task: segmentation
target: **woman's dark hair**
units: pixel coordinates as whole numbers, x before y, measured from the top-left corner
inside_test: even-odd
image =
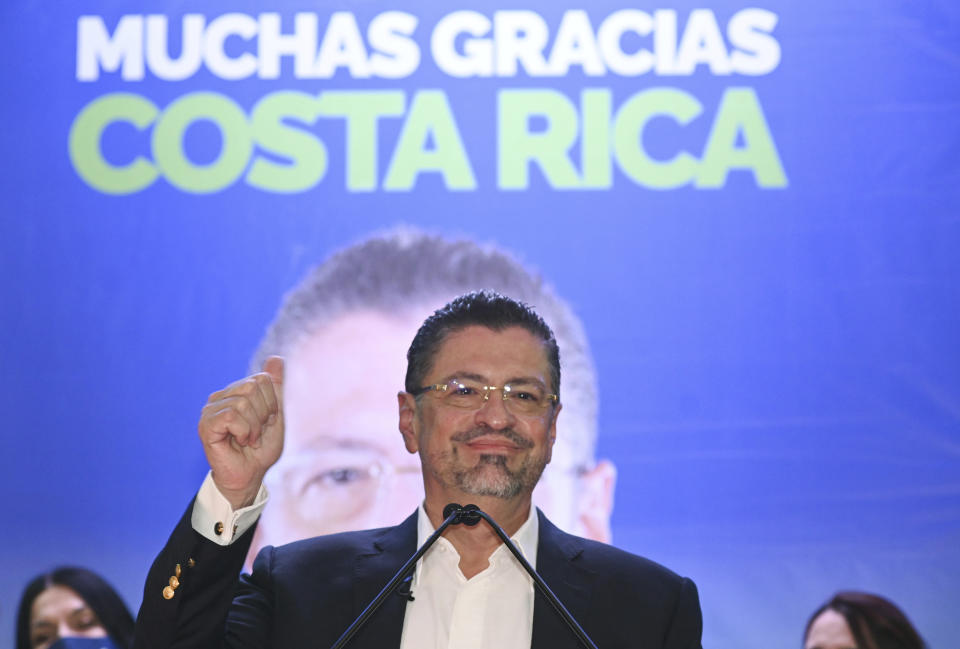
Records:
[[[926,645],[906,616],[894,603],[880,596],[864,592],[850,591],[843,591],[838,593],[814,612],[807,623],[804,635],[805,641],[816,618],[828,610],[833,610],[842,616],[846,621],[856,642],[857,649],[926,649]]]
[[[48,573],[42,574],[31,580],[24,590],[20,600],[17,617],[16,638],[16,649],[31,649],[30,638],[31,611],[34,602],[41,593],[55,585],[65,586],[76,592],[94,612],[109,636],[122,649],[130,649],[133,639],[134,621],[128,608],[114,589],[100,576],[84,568],[66,566],[57,568]]]

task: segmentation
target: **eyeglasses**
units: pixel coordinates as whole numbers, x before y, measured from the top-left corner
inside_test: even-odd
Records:
[[[527,382],[517,383],[500,386],[487,386],[478,381],[453,378],[446,382],[424,386],[411,393],[416,396],[429,392],[444,405],[465,410],[479,410],[489,398],[491,391],[499,390],[506,409],[516,416],[530,416],[542,414],[549,406],[558,402],[558,395],[549,393],[540,384]]]
[[[387,492],[403,491],[422,495],[421,472],[419,465],[396,466],[387,459],[368,452],[333,452],[321,454],[303,453],[298,457],[289,461],[272,478],[271,489],[284,489],[288,500],[303,520],[321,519],[327,522],[349,520],[369,508]]]

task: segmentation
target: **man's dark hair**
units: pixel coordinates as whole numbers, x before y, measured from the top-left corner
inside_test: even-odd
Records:
[[[114,589],[102,577],[85,568],[67,566],[57,568],[48,573],[37,576],[26,587],[21,596],[17,618],[16,641],[16,649],[31,649],[30,630],[32,607],[37,597],[46,590],[55,585],[64,586],[76,592],[93,611],[110,638],[122,649],[129,649],[133,644],[134,621],[124,602]]]
[[[421,388],[432,366],[437,351],[447,336],[470,326],[482,326],[498,332],[511,327],[521,327],[543,341],[550,369],[551,390],[559,396],[560,386],[560,365],[558,344],[552,331],[542,318],[527,304],[489,290],[471,292],[456,298],[426,319],[419,329],[407,353],[408,364],[405,380],[405,391],[413,393]]]
[[[833,610],[844,618],[851,631],[858,649],[925,649],[926,645],[919,634],[902,611],[891,601],[875,594],[853,591],[839,592],[815,611],[808,621],[804,635],[805,641],[816,618],[828,610]]]

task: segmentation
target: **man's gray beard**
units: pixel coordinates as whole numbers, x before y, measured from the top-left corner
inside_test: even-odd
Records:
[[[507,467],[507,456],[495,454],[485,454],[480,456],[478,464],[472,468],[455,471],[453,475],[456,486],[465,493],[478,496],[489,496],[504,499],[511,499],[525,492],[532,492],[545,467],[545,463],[537,463],[535,458],[529,458],[516,471],[512,471]]]

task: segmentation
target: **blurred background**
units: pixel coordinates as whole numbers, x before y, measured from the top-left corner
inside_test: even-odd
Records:
[[[948,1],[764,2],[755,7],[726,0],[643,5],[530,1],[512,5],[214,0],[197,9],[181,2],[78,1],[60,5],[15,0],[0,7],[4,48],[0,192],[0,404],[5,420],[0,485],[7,515],[0,527],[0,637],[12,637],[18,593],[31,576],[60,563],[84,564],[107,577],[136,610],[147,569],[206,472],[195,423],[208,394],[242,375],[282,296],[313,266],[346,245],[399,225],[500,246],[543,275],[583,320],[597,367],[600,400],[597,454],[618,468],[612,542],[692,577],[700,587],[706,648],[783,649],[798,647],[809,612],[840,587],[878,591],[901,605],[934,649],[955,643],[960,566],[960,6]]]

